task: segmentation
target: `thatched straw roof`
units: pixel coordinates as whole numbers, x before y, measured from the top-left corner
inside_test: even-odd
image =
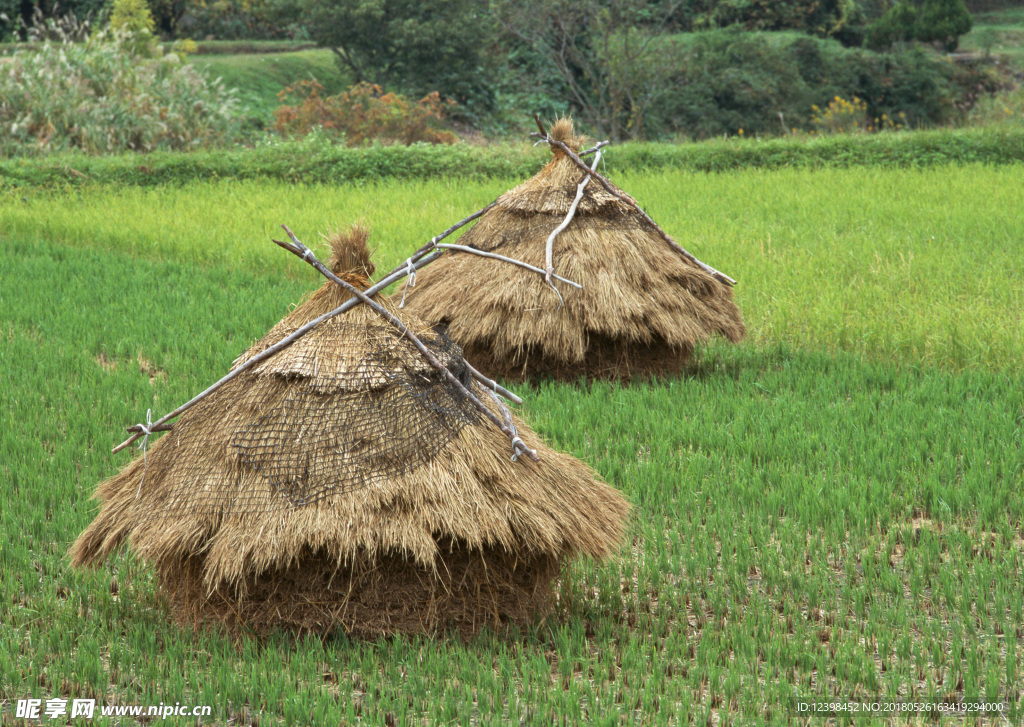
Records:
[[[634,208],[593,181],[587,187],[571,224],[554,239],[553,258],[555,272],[584,286],[581,290],[558,284],[566,305],[560,309],[557,294],[534,272],[453,250],[418,275],[415,286],[406,287],[406,309],[431,323],[449,322],[449,335],[463,347],[467,360],[486,373],[514,378],[548,374],[576,379],[581,375],[621,377],[671,372],[681,367],[695,345],[716,334],[738,342],[746,332],[730,288],[688,260],[650,226]],[[458,243],[523,261],[544,270],[546,238],[566,217],[585,173],[554,145],[554,158],[534,177],[501,196]],[[551,128],[551,136],[578,152],[585,141],[574,134],[571,120],[561,119]]]
[[[548,448],[521,420],[513,416],[521,438],[538,453],[540,462],[510,461],[509,439],[451,392],[438,372],[364,304],[319,326],[287,349],[247,371],[182,415],[171,430],[96,491],[103,509],[70,549],[74,566],[96,566],[127,541],[139,557],[154,563],[177,616],[186,621],[214,621],[263,629],[283,624],[323,631],[340,626],[360,634],[440,628],[457,615],[463,630],[531,614],[564,559],[579,555],[602,558],[612,553],[622,534],[629,504],[581,461]],[[312,319],[339,306],[349,295],[329,281],[235,362],[236,366]],[[365,290],[371,270],[365,232],[333,240],[335,274]],[[418,319],[403,312],[403,320],[451,371],[459,371],[461,351]],[[503,613],[494,603],[507,603],[516,593],[520,605]],[[509,585],[525,580],[532,583],[530,593]],[[478,580],[452,582],[458,572]],[[488,406],[497,406],[471,384]],[[380,600],[391,590],[397,601]]]

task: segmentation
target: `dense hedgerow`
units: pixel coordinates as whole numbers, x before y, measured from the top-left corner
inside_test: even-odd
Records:
[[[135,36],[122,31],[99,31],[85,42],[49,41],[0,60],[0,156],[36,155],[65,150],[79,150],[93,155],[123,151],[188,150],[207,147],[233,139],[237,127],[235,94],[218,82],[210,82],[174,53],[162,54],[151,45],[140,45]]]
[[[149,186],[218,178],[269,179],[328,184],[360,180],[432,178],[523,178],[534,174],[549,157],[524,144],[497,144],[486,146],[455,145],[369,146],[346,149],[315,135],[304,140],[271,142],[255,148],[192,152],[188,154],[161,152],[148,155],[142,161],[134,154],[104,157],[64,154],[41,159],[0,160],[0,187],[103,183]],[[693,144],[631,143],[609,147],[602,164],[608,171],[672,169],[718,172],[750,168],[883,166],[908,167],[964,163],[1024,163],[1024,127],[1009,124],[989,129],[945,130],[791,138],[715,140]]]
[[[238,40],[261,41],[300,38],[308,36],[303,28],[301,16],[289,17],[288,0],[277,2],[273,0],[189,0],[184,13],[178,16],[172,30],[177,37],[189,36],[199,38],[215,38],[221,41]]]
[[[836,97],[863,100],[866,119],[897,118],[908,128],[935,127],[956,120],[980,92],[994,92],[1001,82],[986,66],[959,66],[920,47],[878,54],[862,48],[846,48],[837,42],[788,33],[750,33],[732,29],[676,36],[663,50],[674,57],[671,87],[649,107],[644,125],[651,138],[673,133],[699,138],[738,133],[777,134],[792,129],[810,130],[816,128],[814,106],[823,107]]]

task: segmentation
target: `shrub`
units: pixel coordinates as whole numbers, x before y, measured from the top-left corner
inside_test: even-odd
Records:
[[[441,127],[446,111],[454,105],[451,101],[442,101],[438,93],[434,92],[414,103],[402,96],[394,93],[384,93],[380,86],[364,83],[355,85],[343,93],[327,97],[320,96],[323,87],[315,81],[302,81],[286,88],[278,95],[281,102],[295,96],[298,102],[293,105],[282,104],[275,112],[277,130],[286,134],[305,135],[317,128],[332,137],[343,139],[349,146],[357,146],[371,140],[408,145],[419,142],[438,144],[454,143],[458,138],[450,131]]]
[[[902,43],[914,40],[917,21],[917,10],[906,0],[900,0],[881,17],[867,27],[865,43],[870,48],[879,50],[888,48],[898,42]]]
[[[972,18],[962,0],[924,0],[918,21],[916,34],[918,39],[924,42],[938,42],[948,51],[956,50],[960,36],[970,31],[972,24]]]
[[[902,111],[909,127],[920,127],[938,125],[949,121],[958,113],[955,105],[956,95],[952,82],[954,69],[951,63],[937,58],[923,49],[913,47],[906,51],[883,54],[875,54],[864,51],[859,52],[860,63],[856,65],[858,76],[851,93],[855,93],[868,102],[868,112],[871,117],[897,117]]]
[[[341,66],[351,73],[354,81],[380,84],[417,97],[435,91],[460,103],[459,113],[468,118],[493,110],[493,92],[488,72],[483,67],[485,49],[490,37],[491,12],[488,0],[298,0],[310,35],[319,45],[333,49]]]
[[[867,104],[856,96],[850,101],[837,96],[831,100],[826,108],[822,109],[816,105],[812,106],[812,121],[819,131],[825,133],[855,133],[879,131],[896,131],[903,128],[906,114],[900,111],[896,119],[891,118],[885,113],[872,119],[869,114]]]
[[[152,55],[155,49],[156,41],[154,34],[155,22],[148,6],[146,0],[113,0],[109,21],[109,26],[112,30],[119,31],[123,34],[123,41],[134,53],[147,56]]]
[[[221,40],[253,40],[290,39],[296,37],[296,26],[298,22],[299,12],[297,8],[286,8],[283,12],[275,0],[193,0],[187,4],[187,11],[178,19],[175,29],[178,34],[185,33],[195,37],[215,37]]]
[[[550,157],[526,144],[381,146],[373,145],[354,148],[325,143],[311,135],[297,141],[271,138],[251,149],[235,148],[197,151],[188,153],[157,151],[146,157],[144,166],[134,154],[89,157],[75,152],[44,158],[0,159],[0,191],[16,187],[53,187],[105,185],[150,186],[191,183],[203,179],[265,179],[310,184],[326,184],[393,179],[524,179],[536,173]],[[626,171],[677,169],[706,172],[719,172],[755,168],[880,166],[885,167],[913,167],[976,163],[995,164],[1024,164],[1024,124],[1006,124],[984,128],[931,130],[895,134],[807,136],[737,141],[719,139],[693,144],[663,143],[629,143],[613,147],[603,160],[610,175]],[[1024,105],[1018,103],[1016,112],[1024,112]]]
[[[189,38],[185,38],[174,42],[171,47],[171,51],[176,54],[184,61],[188,55],[193,55],[197,53],[199,49],[197,43],[193,40]]]
[[[123,31],[109,30],[97,33],[84,43],[46,41],[34,49],[17,51],[0,66],[0,126],[5,130],[0,139],[0,154],[29,154],[76,148],[93,154],[126,150],[191,149],[213,145],[232,139],[236,122],[231,118],[236,104],[233,91],[227,91],[219,82],[211,83],[173,53],[159,56],[139,54],[137,37]]]
[[[109,24],[112,29],[124,31],[133,35],[152,36],[155,25],[152,15],[145,0],[113,0]]]

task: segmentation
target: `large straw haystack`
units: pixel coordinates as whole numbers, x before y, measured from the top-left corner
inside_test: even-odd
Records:
[[[153,562],[176,619],[187,624],[215,623],[259,633],[282,627],[319,633],[340,629],[361,636],[454,629],[462,632],[526,621],[543,609],[563,561],[576,555],[605,558],[620,540],[629,505],[583,462],[548,448],[514,415],[520,438],[539,455],[539,462],[511,461],[509,440],[365,304],[320,325],[286,349],[246,371],[181,416],[171,429],[118,474],[99,485],[100,514],[71,547],[72,564],[95,566],[128,541],[139,558]],[[316,317],[341,305],[350,295],[328,282],[234,363],[236,367]],[[364,232],[333,240],[332,271],[363,290],[372,271]],[[411,315],[402,318],[452,373],[465,375],[459,348]],[[466,376],[462,381],[497,412],[497,405]]]
[[[448,335],[462,346],[467,360],[489,375],[517,379],[548,375],[559,378],[651,376],[680,371],[696,345],[717,334],[735,342],[744,338],[745,329],[730,288],[690,260],[642,216],[623,192],[621,200],[591,179],[568,227],[556,236],[553,245],[554,272],[584,286],[581,290],[556,282],[565,304],[537,273],[468,253],[450,250],[406,288],[406,308],[432,324],[449,323]],[[585,174],[559,147],[552,145],[554,157],[537,175],[503,195],[458,242],[463,245],[513,258],[545,270],[547,238],[566,218]],[[574,135],[571,119],[557,121],[549,135],[578,153],[585,140]]]

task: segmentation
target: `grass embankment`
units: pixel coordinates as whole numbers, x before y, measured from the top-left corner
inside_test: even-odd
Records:
[[[0,188],[87,186],[101,184],[152,186],[225,178],[328,184],[393,179],[524,177],[535,173],[548,157],[525,143],[510,144],[433,146],[429,145],[349,148],[324,143],[299,141],[272,143],[254,148],[182,153],[162,152],[94,157],[77,154],[57,154],[46,157],[0,160]],[[923,167],[974,163],[995,165],[1024,162],[1024,126],[997,125],[991,128],[924,131],[824,137],[714,140],[690,144],[628,143],[608,149],[603,168],[610,172],[676,170],[717,172],[747,169],[885,167]]]
[[[272,120],[274,110],[279,106],[278,93],[285,87],[302,80],[316,80],[324,87],[324,95],[331,95],[341,91],[351,84],[348,76],[339,69],[333,53],[328,49],[307,49],[282,53],[267,52],[257,47],[253,52],[244,53],[236,52],[213,55],[196,55],[189,59],[192,64],[211,78],[221,78],[227,87],[238,89],[240,101],[248,107],[247,116],[264,120],[268,125]]]
[[[982,52],[986,51],[1017,66],[1024,65],[1024,7],[1008,8],[974,14],[971,31],[961,39],[960,49],[966,51]]]
[[[315,42],[304,40],[212,40],[194,40],[197,49],[190,55],[212,56],[217,55],[254,54],[279,54],[292,53],[316,48]],[[169,50],[174,46],[174,42],[164,42],[164,48]]]
[[[186,632],[170,624],[150,572],[125,554],[93,574],[71,571],[64,550],[94,515],[93,487],[128,459],[109,452],[130,424],[168,411],[223,374],[233,359],[321,279],[267,241],[284,221],[310,243],[327,227],[365,217],[375,231],[378,268],[389,268],[440,229],[490,200],[517,180],[401,182],[331,187],[262,182],[197,183],[152,189],[88,186],[79,190],[9,189],[0,201],[0,387],[4,394],[0,440],[0,527],[11,536],[0,555],[0,694],[10,698],[95,697],[105,704],[209,703],[215,722],[294,724],[591,721],[604,724],[794,723],[799,702],[1003,702],[1005,722],[1021,724],[1024,623],[1024,347],[1023,218],[1017,213],[1024,165],[919,168],[788,169],[705,175],[672,170],[614,175],[684,247],[740,280],[735,292],[751,331],[746,344],[705,347],[687,379],[634,387],[545,385],[524,389],[526,417],[550,442],[590,462],[637,506],[626,549],[612,565],[577,565],[566,574],[555,617],[511,638],[486,635],[466,643],[402,638],[378,643],[294,641],[283,635],[260,644]],[[896,721],[896,716],[860,714],[854,724]]]
[[[739,174],[706,175],[675,171],[613,175],[686,249],[739,280],[736,292],[755,346],[785,345],[808,350],[847,351],[886,361],[908,361],[956,370],[976,366],[1023,369],[1024,336],[1020,244],[1024,231],[1019,205],[1024,165],[993,167],[977,165],[931,169],[753,170]],[[225,265],[272,277],[288,270],[305,280],[310,272],[270,243],[285,222],[310,244],[331,228],[366,219],[380,248],[376,260],[382,270],[391,268],[445,227],[494,199],[518,180],[493,179],[469,186],[456,180],[348,185],[336,187],[229,181],[150,189],[91,187],[65,193],[17,191],[0,198],[0,238],[45,239],[151,258],[163,257],[199,265]]]

